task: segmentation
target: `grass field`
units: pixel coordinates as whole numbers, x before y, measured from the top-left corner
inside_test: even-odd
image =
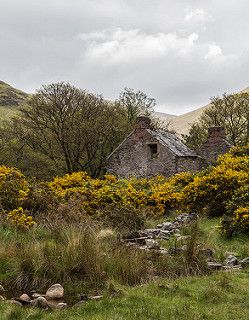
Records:
[[[178,279],[172,279],[163,277],[155,278],[151,281],[137,286],[120,285],[114,278],[113,282],[116,294],[105,289],[99,293],[104,294],[103,300],[96,302],[87,302],[78,309],[69,308],[69,310],[48,312],[30,308],[20,308],[5,304],[0,304],[0,320],[22,320],[24,319],[43,320],[67,319],[72,320],[76,319],[97,320],[138,320],[153,319],[158,320],[163,319],[186,320],[213,319],[222,320],[249,319],[249,273],[247,271],[219,272],[208,276],[190,277],[182,277]],[[225,251],[232,251],[237,253],[241,257],[249,256],[249,243],[248,238],[244,237],[235,238],[231,240],[223,239],[217,230],[218,219],[207,219],[203,218],[199,224],[200,231],[199,242],[208,247],[214,248],[216,259],[222,259]],[[11,231],[0,229],[0,239],[3,246],[8,245],[8,239],[15,236]],[[43,241],[49,235],[38,229],[36,232],[39,241]],[[29,246],[28,234],[20,234],[19,238],[25,246]],[[6,280],[6,273],[0,274],[0,282]],[[6,269],[6,265],[3,265],[2,259],[2,270]],[[173,244],[168,242],[165,246],[169,246]],[[71,289],[71,295],[75,291]]]
[[[97,302],[88,302],[78,309],[74,309],[62,311],[46,312],[35,309],[23,309],[16,307],[0,305],[0,320],[31,319],[37,320],[42,319],[47,320],[51,319],[70,320],[82,319],[91,320],[143,320],[147,319],[160,320],[170,319],[175,320],[199,320],[203,319],[222,320],[249,319],[249,273],[221,273],[210,276],[191,278],[191,277],[179,279],[174,281],[165,280],[156,281],[152,283],[133,288],[122,287],[123,296],[118,298],[105,298],[101,301]]]

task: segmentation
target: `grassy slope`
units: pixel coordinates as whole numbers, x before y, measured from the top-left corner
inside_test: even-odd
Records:
[[[177,280],[163,279],[159,279],[151,283],[136,287],[120,287],[123,293],[122,297],[116,298],[106,298],[99,302],[88,303],[80,309],[74,310],[72,309],[61,312],[46,313],[35,309],[21,309],[5,305],[0,305],[0,320],[29,319],[40,319],[49,320],[58,319],[62,320],[71,319],[107,320],[122,319],[128,320],[141,319],[173,319],[177,320],[186,319],[217,319],[221,320],[230,319],[249,319],[249,276],[248,272],[225,272],[214,274],[210,276],[181,278]],[[220,259],[225,251],[235,251],[242,257],[249,255],[249,243],[248,238],[243,237],[227,240],[221,237],[217,229],[218,219],[202,219],[199,225],[201,232],[201,236],[200,241],[205,243],[206,247],[211,247],[215,249],[215,256]],[[0,236],[4,238],[9,236],[6,232]]]
[[[14,88],[7,84],[1,81],[0,82],[0,122],[4,121],[9,119],[16,114],[18,107],[28,98],[28,94],[25,93],[19,90]]]
[[[29,309],[25,310],[4,305],[0,305],[0,320],[31,319],[61,319],[59,320],[67,319],[74,320],[78,319],[95,320],[141,320],[150,319],[161,320],[170,319],[178,320],[217,319],[221,320],[236,319],[249,319],[249,275],[246,273],[231,274],[221,273],[207,277],[195,278],[185,278],[172,281],[155,282],[148,285],[127,289],[122,298],[106,298],[99,302],[91,302],[87,303],[79,309],[51,313],[41,312],[36,309]]]

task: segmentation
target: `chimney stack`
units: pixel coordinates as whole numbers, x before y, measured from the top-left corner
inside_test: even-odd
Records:
[[[197,152],[202,158],[206,160],[207,164],[212,164],[217,160],[218,156],[224,154],[229,151],[230,147],[231,149],[231,144],[226,140],[226,136],[224,127],[220,126],[214,126],[208,128],[208,137],[207,139],[197,151]]]
[[[138,116],[136,120],[136,122],[135,129],[137,130],[148,129],[152,129],[151,120],[149,117],[145,116]]]
[[[212,126],[214,127],[209,127],[208,130],[208,140],[211,141],[216,142],[214,141],[219,141],[225,139],[226,139],[225,128],[221,126]]]

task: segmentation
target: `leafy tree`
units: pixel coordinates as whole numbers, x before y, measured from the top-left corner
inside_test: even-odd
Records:
[[[118,101],[124,112],[126,116],[128,123],[133,124],[138,116],[142,114],[148,116],[150,116],[155,107],[156,103],[155,99],[153,98],[148,97],[144,92],[140,91],[135,92],[134,90],[129,88],[125,88],[120,94],[119,99]]]
[[[12,120],[9,135],[16,141],[20,149],[16,151],[20,162],[25,165],[25,154],[33,154],[37,158],[43,159],[48,164],[57,169],[57,173],[69,173],[80,170],[89,172],[92,176],[96,176],[100,174],[103,169],[105,160],[107,156],[123,138],[126,133],[125,131],[124,118],[119,106],[106,101],[101,96],[88,93],[66,83],[55,83],[47,86],[43,86],[37,93],[30,98],[25,106],[21,108],[19,116]]]
[[[238,94],[225,94],[221,97],[217,97],[211,98],[211,104],[203,113],[199,121],[193,124],[190,130],[188,135],[182,136],[185,142],[190,148],[197,149],[203,142],[207,136],[207,131],[208,127],[213,126],[224,126],[226,131],[227,137],[230,142],[235,145],[242,145],[246,144],[249,140],[249,93],[240,93]]]
[[[53,176],[78,171],[87,171],[93,178],[101,175],[104,171],[107,157],[118,145],[133,128],[136,116],[143,112],[149,113],[154,104],[154,99],[147,98],[146,94],[139,92],[135,93],[132,89],[125,89],[120,101],[112,102],[104,100],[100,95],[92,94],[62,82],[43,86],[36,94],[32,95],[25,105],[21,107],[18,116],[0,130],[0,161],[5,164],[19,167],[27,176],[34,176],[40,179],[49,179]]]

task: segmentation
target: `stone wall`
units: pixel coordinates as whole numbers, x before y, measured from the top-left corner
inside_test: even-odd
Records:
[[[200,162],[198,157],[178,157],[154,138],[145,130],[135,130],[119,147],[117,151],[110,156],[107,169],[108,172],[116,175],[121,178],[127,178],[131,176],[142,177],[151,177],[160,174],[168,177],[176,173],[184,171],[195,172],[200,168]],[[157,157],[152,158],[150,152],[150,144],[157,144],[158,153]]]
[[[187,171],[185,172],[189,172],[193,173],[198,171],[199,170],[204,167],[204,165],[203,160],[199,157],[179,157],[177,160],[177,173]]]
[[[143,132],[135,132],[131,135],[130,135],[118,149],[118,150],[111,155],[109,159],[108,164],[107,171],[116,175],[119,177],[127,178],[131,176],[142,177],[150,177],[160,173],[168,176],[172,175],[175,171],[175,158],[173,154],[165,150],[156,140],[152,139],[148,133]],[[149,145],[157,143],[158,153],[158,158],[151,158],[150,153],[150,149]]]

